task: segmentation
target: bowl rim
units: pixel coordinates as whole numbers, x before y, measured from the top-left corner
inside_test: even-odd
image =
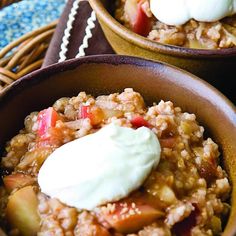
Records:
[[[91,6],[97,15],[99,19],[100,19],[115,33],[119,35],[119,36],[133,44],[143,48],[147,50],[151,50],[157,53],[167,54],[179,57],[196,58],[219,58],[236,57],[236,48],[216,49],[212,50],[202,49],[194,49],[190,48],[171,45],[159,43],[146,38],[135,33],[130,30],[117,21],[107,10],[102,3],[101,0],[88,0]]]
[[[113,54],[102,54],[98,55],[93,55],[77,58],[70,59],[62,62],[52,64],[48,66],[41,68],[26,75],[15,81],[0,92],[0,105],[1,107],[2,100],[6,98],[12,91],[19,90],[16,88],[20,85],[25,83],[26,86],[30,86],[31,83],[38,83],[39,81],[47,78],[47,76],[52,75],[57,72],[61,72],[73,69],[83,64],[101,64],[122,65],[120,64],[126,65],[143,66],[154,67],[160,65],[165,67],[173,71],[177,72],[186,76],[191,77],[191,84],[196,83],[203,86],[210,91],[225,104],[225,110],[229,109],[235,113],[235,121],[232,116],[232,122],[233,120],[236,126],[236,108],[235,104],[220,91],[212,85],[206,81],[195,75],[183,69],[165,62],[148,59],[142,58],[136,56],[132,56]],[[36,78],[40,76],[40,80]]]
[[[178,73],[178,75],[183,75],[192,79],[191,86],[192,93],[198,91],[198,88],[193,85],[200,85],[201,89],[205,89],[212,93],[209,99],[209,103],[217,98],[221,111],[225,113],[227,119],[232,125],[236,127],[236,108],[230,100],[214,87],[210,84],[196,76],[184,70],[172,65],[165,63],[131,56],[127,56],[111,54],[107,54],[105,55],[98,55],[88,56],[80,58],[72,59],[62,62],[53,64],[33,72],[23,77],[16,81],[6,88],[0,93],[0,108],[5,106],[4,101],[13,96],[17,93],[22,93],[23,89],[44,81],[48,79],[49,76],[53,76],[57,73],[61,73],[65,72],[69,70],[73,70],[83,65],[98,64],[123,65],[129,65],[133,66],[153,68],[164,67],[170,70]],[[228,230],[229,235],[235,235],[236,231],[236,227]],[[184,83],[179,79],[176,86],[180,86]],[[209,98],[202,95],[203,100]],[[170,77],[170,81],[172,80]],[[231,197],[232,200],[232,194]]]

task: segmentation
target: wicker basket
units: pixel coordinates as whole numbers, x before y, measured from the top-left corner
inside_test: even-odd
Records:
[[[41,67],[46,51],[48,47],[58,21],[55,21],[50,24],[28,33],[19,38],[8,45],[0,51],[0,91],[7,86],[19,78]],[[8,5],[11,3],[16,1],[0,1],[0,7]]]

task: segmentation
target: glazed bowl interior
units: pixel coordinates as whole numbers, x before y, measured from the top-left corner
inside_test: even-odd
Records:
[[[223,163],[230,177],[231,183],[233,188],[231,200],[232,208],[229,220],[223,235],[232,236],[236,234],[236,229],[235,225],[236,217],[236,205],[235,201],[236,197],[236,147],[235,143],[236,137],[236,119],[235,108],[226,98],[210,85],[203,81],[188,73],[170,66],[163,64],[131,57],[117,56],[98,56],[72,60],[51,66],[35,72],[22,78],[7,89],[0,96],[0,140],[1,150],[4,146],[6,141],[10,139],[13,135],[17,134],[19,129],[23,127],[23,121],[27,114],[47,107],[53,104],[54,101],[61,97],[77,95],[80,91],[84,91],[95,96],[103,94],[108,94],[116,92],[121,92],[124,88],[131,87],[136,91],[141,93],[148,105],[161,100],[172,101],[175,106],[179,106],[185,111],[196,114],[198,122],[206,128],[210,135],[219,145],[222,152],[223,159]]]

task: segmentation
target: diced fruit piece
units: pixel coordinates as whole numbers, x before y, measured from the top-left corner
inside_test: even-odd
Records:
[[[147,36],[151,29],[151,18],[148,17],[145,13],[142,7],[143,1],[131,0],[127,0],[124,7],[126,15],[128,16],[131,26],[131,27],[134,32],[143,36]]]
[[[153,198],[151,202],[149,200],[149,204],[152,204],[152,206],[157,207],[158,209],[162,208],[166,209],[168,206],[177,202],[177,198],[175,193],[173,189],[169,186],[173,186],[174,179],[172,175],[166,175],[164,176],[159,173],[159,170],[163,169],[163,167],[167,174],[168,173],[167,171],[169,167],[169,162],[166,161],[162,161],[158,167],[157,171],[152,172],[152,173],[147,180],[144,186],[146,190]],[[156,201],[158,205],[157,206],[153,205],[153,203]]]
[[[207,49],[207,47],[200,43],[200,41],[196,39],[189,39],[189,48],[200,49]]]
[[[204,178],[209,182],[213,181],[217,176],[217,169],[218,163],[217,165],[217,160],[214,156],[206,157],[205,158],[204,151],[203,147],[195,147],[194,146],[193,151],[196,157],[201,157],[201,162],[199,163],[197,163],[197,167],[199,175],[203,178]]]
[[[154,196],[148,192],[149,193],[145,192],[145,193],[137,191],[138,192],[133,193],[131,197],[126,200],[130,203],[134,202],[137,206],[147,205],[153,208],[158,210],[162,214],[163,214],[162,211],[165,211],[166,207],[166,205],[161,202],[160,199],[155,196]]]
[[[36,139],[36,143],[35,148],[47,148],[58,147],[65,143],[66,142],[68,142],[74,139],[74,130],[66,126],[64,122],[58,119],[56,127],[52,127],[48,129],[47,134],[43,138],[39,137]]]
[[[218,217],[217,216],[213,216],[211,220],[211,227],[214,235],[220,235],[220,232],[222,232],[222,226],[221,219]]]
[[[202,160],[201,162],[202,163],[198,165],[198,169],[199,175],[203,178],[204,178],[209,182],[213,181],[217,176],[217,166],[216,164],[209,161]]]
[[[112,117],[116,117],[118,118],[123,116],[123,112],[120,110],[108,109],[104,109],[104,108],[102,109],[104,114],[104,118],[107,119]]]
[[[48,131],[51,127],[55,127],[57,120],[61,119],[60,118],[57,112],[51,107],[48,108],[39,112],[38,117],[38,135],[39,135],[41,139],[48,139],[50,135],[48,132]]]
[[[139,4],[138,2],[137,16],[136,20],[133,26],[133,31],[138,34],[143,36],[147,36],[151,29],[151,21],[149,17],[147,16],[143,10],[142,6],[142,2],[140,2]]]
[[[86,119],[84,118],[89,118],[91,122],[92,125],[96,125],[100,123],[104,119],[104,115],[102,109],[98,107],[94,106],[84,105],[80,107],[80,113],[79,118]]]
[[[43,163],[50,154],[52,153],[53,149],[51,148],[45,148],[39,147],[36,149],[26,153],[19,164],[16,166],[16,170],[21,171],[29,171],[26,173],[30,173],[30,169],[34,169],[34,173],[39,171]]]
[[[177,202],[177,199],[174,192],[169,186],[165,185],[163,185],[158,192],[158,195],[161,201],[169,205],[174,203]]]
[[[194,208],[195,208],[188,217],[183,220],[182,221],[175,224],[172,229],[173,229],[174,234],[177,236],[190,236],[191,234],[191,230],[195,225],[196,227],[197,222],[197,218],[200,212],[199,209],[196,204],[193,204]]]
[[[142,116],[138,115],[138,116],[133,117],[130,121],[133,127],[138,128],[144,126],[150,128],[151,126],[148,121],[145,120]]]
[[[3,177],[3,181],[7,191],[10,192],[15,189],[17,189],[30,185],[32,185],[35,181],[33,177],[29,175],[21,173],[17,173],[9,175]]]
[[[131,22],[131,25],[134,25],[134,21],[135,22],[137,17],[138,1],[136,0],[126,0],[125,2],[124,9],[125,13],[128,17],[130,22]]]
[[[37,210],[38,202],[36,194],[34,191],[32,186],[27,186],[17,191],[10,196],[7,205],[6,211],[6,215],[7,219],[12,226],[13,227],[19,229],[21,235],[26,236],[31,236],[36,235],[39,228],[40,223],[40,219]]]
[[[182,130],[184,133],[185,134],[189,135],[195,130],[196,126],[196,124],[194,127],[194,123],[190,121],[181,121],[180,126]]]
[[[90,106],[88,105],[84,105],[80,107],[80,117],[79,118],[85,119],[86,118],[90,118],[91,115],[90,110]]]
[[[199,130],[199,127],[195,121],[187,120],[182,121],[180,123],[180,127],[183,133],[187,135],[190,135],[195,134],[193,133]]]
[[[160,139],[160,143],[162,148],[173,148],[176,142],[176,138],[174,137],[169,137],[167,138],[162,138]]]
[[[112,210],[109,210],[109,206],[102,209],[101,213],[103,217],[110,225],[110,226],[116,230],[121,233],[129,233],[134,232],[151,223],[157,219],[163,216],[163,213],[160,211],[151,206],[146,204],[147,205],[131,202],[133,203],[127,203],[124,201],[120,202],[114,203],[110,206]]]

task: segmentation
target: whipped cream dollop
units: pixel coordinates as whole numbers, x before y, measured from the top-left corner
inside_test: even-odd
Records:
[[[169,25],[180,25],[184,24],[191,19],[194,19],[198,21],[207,22],[213,22],[221,19],[227,16],[230,16],[236,13],[236,0],[150,0],[150,7],[151,11],[156,18],[162,22]]]
[[[134,129],[120,126],[113,124],[109,124],[93,134],[77,139],[62,146],[55,150],[46,160],[39,171],[38,178],[38,182],[42,192],[50,196],[58,199],[67,205],[81,209],[91,210],[100,205],[110,202],[119,200],[129,195],[129,193],[141,186],[154,167],[155,169],[159,163],[161,150],[159,140],[154,133],[149,129],[145,127]]]

